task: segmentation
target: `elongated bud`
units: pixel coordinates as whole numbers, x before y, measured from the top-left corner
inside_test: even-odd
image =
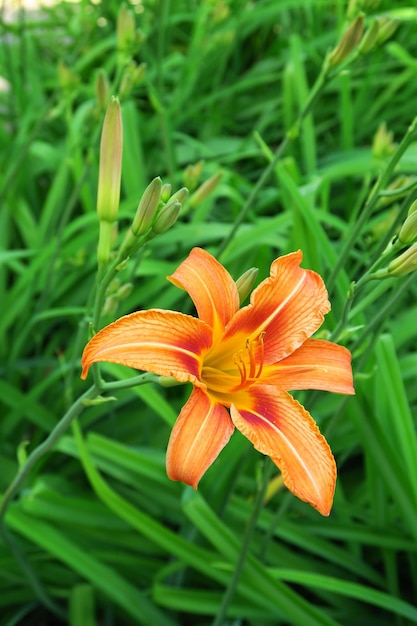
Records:
[[[186,187],[182,187],[169,198],[169,202],[172,202],[176,200],[182,204],[180,205],[183,205],[188,197],[189,193],[188,189]]]
[[[394,33],[397,29],[400,23],[399,20],[389,18],[388,16],[384,16],[379,19],[379,26],[378,45],[382,44],[390,38]]]
[[[132,91],[140,82],[145,74],[146,64],[142,62],[139,66],[133,61],[131,61],[124,70],[121,81],[119,90],[119,94],[122,99],[129,97]]]
[[[132,293],[133,289],[133,285],[131,282],[127,282],[120,287],[115,294],[116,299],[120,301],[121,301],[125,299]]]
[[[411,206],[408,213],[408,216],[402,226],[398,236],[399,241],[404,244],[409,244],[417,239],[417,200]]]
[[[112,244],[112,225],[116,221],[119,205],[122,162],[123,140],[122,118],[119,100],[113,97],[109,105],[105,116],[101,138],[97,204],[97,212],[100,223],[99,239],[97,257],[100,265],[104,265],[109,261]]]
[[[165,203],[169,200],[171,195],[172,187],[170,183],[166,183],[162,186],[161,193],[161,201]]]
[[[362,38],[359,44],[358,49],[361,54],[367,54],[374,49],[377,43],[380,29],[380,23],[379,19],[374,19],[371,23],[369,27]]]
[[[177,200],[171,201],[163,207],[158,214],[157,218],[152,226],[152,232],[156,234],[160,234],[170,229],[177,220],[181,209],[181,203]]]
[[[186,168],[183,175],[183,179],[186,187],[191,190],[193,190],[197,187],[198,181],[201,175],[204,164],[204,160],[201,160],[196,163],[189,165]]]
[[[104,300],[103,310],[102,312],[104,316],[113,317],[115,316],[119,303],[119,301],[114,294],[106,297],[105,302]]]
[[[119,9],[117,20],[117,49],[124,52],[130,50],[135,40],[135,18],[133,12],[128,9],[127,5],[123,3]]]
[[[120,196],[120,188],[122,163],[123,135],[121,109],[119,100],[114,96],[108,106],[103,125],[100,149],[100,159],[98,185],[97,210],[99,221],[114,222],[117,218]]]
[[[222,173],[220,172],[213,175],[200,186],[193,194],[190,199],[190,206],[195,207],[197,206],[212,193],[219,183],[222,177]]]
[[[95,90],[97,102],[101,111],[105,110],[108,104],[110,96],[110,87],[107,76],[104,70],[100,69],[96,75],[95,86]]]
[[[242,304],[247,297],[252,291],[259,271],[259,268],[253,267],[249,269],[237,279],[236,284],[239,295],[240,304]]]
[[[137,237],[144,234],[150,227],[156,214],[160,200],[162,185],[161,177],[156,177],[151,182],[146,189],[143,194],[137,209],[131,228],[133,235]]]
[[[404,276],[408,274],[417,269],[417,243],[414,243],[413,245],[391,262],[388,266],[388,271],[391,276],[398,276],[396,277]]]
[[[360,13],[352,22],[334,50],[330,53],[328,61],[330,66],[333,67],[338,66],[346,60],[356,47],[362,35],[364,24],[364,14]]]
[[[394,138],[393,132],[389,131],[384,121],[379,127],[373,138],[372,153],[375,158],[380,159],[378,158],[384,159],[388,156],[392,154],[395,149]]]

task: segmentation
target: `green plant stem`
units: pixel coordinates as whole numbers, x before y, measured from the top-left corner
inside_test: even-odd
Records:
[[[241,224],[242,224],[248,212],[253,205],[256,198],[291,142],[299,135],[301,123],[306,116],[310,111],[326,85],[330,77],[328,65],[324,62],[320,73],[310,92],[307,102],[299,114],[296,121],[286,135],[284,139],[275,152],[273,157],[262,173],[232,226],[231,230],[221,243],[217,252],[217,257],[220,258],[234,237]]]
[[[25,480],[36,464],[45,454],[49,452],[60,438],[66,431],[74,418],[80,414],[85,407],[85,401],[91,399],[99,393],[97,387],[93,384],[84,394],[79,397],[65,414],[48,436],[37,448],[33,450],[22,467],[20,469],[6,491],[0,504],[0,521],[3,522],[7,509]]]
[[[264,504],[264,500],[267,487],[274,466],[270,460],[265,458],[262,478],[258,488],[251,516],[248,522],[242,541],[242,547],[234,571],[227,588],[223,596],[222,602],[218,612],[211,626],[222,626],[227,613],[228,608],[233,598],[242,573],[251,544],[252,539],[260,513]]]
[[[356,221],[352,225],[349,236],[346,241],[338,257],[338,260],[329,277],[326,282],[329,293],[333,289],[336,279],[340,270],[343,266],[363,227],[372,213],[380,197],[380,193],[387,185],[401,157],[412,142],[417,136],[417,118],[415,118],[409,127],[400,144],[376,182],[365,205],[363,210]]]

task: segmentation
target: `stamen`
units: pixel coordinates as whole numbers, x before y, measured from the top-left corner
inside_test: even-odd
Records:
[[[256,374],[256,378],[259,378],[261,374],[263,369],[264,359],[264,343],[263,339],[266,333],[266,331],[262,331],[258,338],[258,340],[260,347],[260,363],[259,368]]]
[[[256,363],[254,349],[256,342],[254,341],[250,341],[248,338],[246,341],[246,348],[248,352],[250,368],[249,369],[249,378],[253,378],[255,374],[256,368]]]
[[[237,367],[239,371],[241,379],[240,386],[242,386],[246,383],[247,377],[247,373],[245,364],[243,360],[240,352],[234,355],[234,363]]]
[[[246,355],[242,349],[234,354],[233,361],[239,372],[241,380],[239,385],[233,390],[239,390],[260,377],[263,369],[264,353],[264,341],[265,331],[263,331],[256,340],[246,339],[245,345]],[[249,371],[245,362],[249,361]]]

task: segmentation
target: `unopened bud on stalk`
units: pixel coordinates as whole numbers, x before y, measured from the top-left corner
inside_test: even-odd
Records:
[[[373,138],[372,153],[375,158],[385,158],[390,155],[395,149],[395,145],[393,140],[394,136],[392,131],[388,131],[385,122],[382,122],[379,127]]]
[[[119,51],[128,51],[133,45],[135,38],[135,18],[133,12],[128,9],[127,5],[123,3],[120,7],[117,18],[117,47]]]
[[[110,87],[107,76],[104,70],[100,69],[96,75],[95,86],[95,90],[97,102],[99,106],[100,110],[104,111],[108,104],[110,96]]]
[[[181,209],[181,203],[177,200],[173,200],[175,201],[171,201],[162,208],[158,214],[152,226],[152,232],[156,234],[160,234],[170,229],[177,220]]]
[[[103,125],[100,148],[100,158],[98,184],[97,211],[100,223],[100,229],[98,251],[98,259],[100,264],[108,263],[111,247],[111,238],[112,224],[116,221],[119,205],[122,162],[123,140],[122,118],[119,100],[113,97],[107,109]]]
[[[160,200],[162,185],[161,177],[155,177],[145,190],[139,203],[131,228],[133,234],[136,238],[144,234],[150,227],[157,211]]]
[[[408,212],[408,216],[402,226],[398,236],[399,241],[404,244],[409,244],[417,239],[417,199],[411,206]]]
[[[186,187],[191,190],[193,190],[197,187],[198,181],[201,175],[204,164],[203,160],[197,161],[197,163],[189,165],[186,168],[183,175],[183,179]]]
[[[342,37],[338,44],[330,54],[328,60],[331,67],[337,66],[344,62],[357,46],[362,35],[364,24],[364,14],[360,13],[352,22]]]
[[[259,270],[258,268],[252,267],[245,272],[236,281],[236,285],[239,295],[240,304],[242,304],[248,295],[252,292]]]
[[[388,16],[384,16],[379,18],[379,33],[377,43],[379,45],[383,43],[389,39],[394,33],[397,29],[400,23],[399,20],[389,18]]]
[[[171,195],[172,187],[170,183],[166,183],[162,185],[161,194],[161,198],[160,196],[161,201],[165,203],[169,200]]]
[[[120,196],[120,188],[122,163],[123,135],[121,111],[119,100],[114,96],[108,106],[103,125],[100,148],[100,159],[98,185],[97,210],[100,221],[114,222],[117,218]]]
[[[388,266],[388,271],[390,275],[399,277],[404,276],[408,274],[417,269],[417,243],[414,243],[413,245],[391,262]]]
[[[103,309],[103,314],[104,316],[113,317],[116,313],[118,307],[119,301],[115,295],[109,295],[111,296],[107,296],[104,302]]]
[[[369,27],[365,33],[359,44],[358,49],[361,54],[366,54],[373,50],[373,49],[377,43],[380,29],[380,20],[374,19]]]
[[[115,296],[119,302],[125,299],[131,294],[133,289],[133,285],[131,282],[127,282],[120,287],[115,294]]]
[[[196,207],[212,193],[219,183],[222,177],[222,173],[220,172],[213,175],[200,186],[193,194],[190,199],[190,207]]]
[[[146,67],[146,63],[142,63],[138,66],[134,61],[131,61],[124,70],[121,81],[119,91],[120,97],[123,99],[129,97],[132,91],[141,81],[144,75]]]
[[[183,206],[189,194],[189,192],[187,188],[186,187],[182,187],[176,192],[171,196],[169,198],[169,202],[172,202],[176,200],[182,204]]]

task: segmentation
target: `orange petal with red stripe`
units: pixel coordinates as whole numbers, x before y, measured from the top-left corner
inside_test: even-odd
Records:
[[[181,313],[159,310],[149,310],[133,313],[123,317],[99,331],[86,346],[82,358],[82,378],[86,378],[90,366],[94,363],[106,361],[120,364],[166,376],[171,376],[180,382],[191,382],[196,385],[205,386],[200,381],[200,377],[203,355],[212,344],[212,332],[209,326],[199,319]]]
[[[298,251],[276,259],[271,266],[271,275],[258,286],[252,294],[250,304],[239,311],[226,328],[224,338],[224,351],[230,353],[239,345],[245,345],[246,339],[256,339],[264,331],[264,361],[265,365],[277,362],[286,357],[294,351],[321,326],[325,315],[330,309],[326,288],[321,277],[315,272],[301,268],[302,252]]]
[[[336,468],[334,458],[328,445],[310,414],[287,393],[270,386],[253,386],[246,394],[246,406],[231,406],[231,416],[235,426],[246,436],[261,453],[268,455],[281,471],[284,483],[290,491],[300,499],[309,503],[323,515],[329,515],[332,505],[336,479]]]
[[[289,356],[276,364],[264,367],[262,374],[262,383],[275,385],[285,390],[317,389],[346,394],[354,394],[350,352],[344,347],[325,340],[307,339],[304,344]]]
[[[200,248],[194,248],[183,262],[168,279],[175,285],[188,292],[196,307],[200,319],[208,323],[213,329],[213,339],[218,338],[226,325],[239,308],[239,297],[235,282],[227,271],[211,254]]]
[[[172,430],[167,451],[167,474],[170,479],[184,482],[196,489],[199,481],[205,472],[215,460],[230,438],[234,430],[233,424],[226,409],[219,404],[212,402],[206,393],[199,388],[195,388],[192,393],[187,403],[183,408]]]

